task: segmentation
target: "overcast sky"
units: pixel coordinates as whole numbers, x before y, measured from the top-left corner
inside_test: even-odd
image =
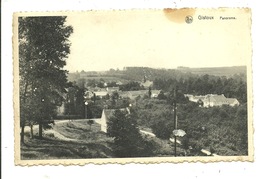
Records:
[[[185,14],[168,14],[162,11],[140,11],[95,11],[68,15],[67,23],[74,27],[74,33],[70,36],[71,46],[71,53],[67,61],[66,69],[72,72],[84,70],[87,71],[100,71],[119,68],[120,69],[126,66],[144,66],[156,68],[175,68],[179,66],[196,67],[207,67],[230,66],[246,65],[248,60],[251,59],[249,18],[244,14],[233,12],[221,12],[221,14],[216,14],[212,11],[188,12]],[[237,20],[220,20],[219,15],[224,15],[235,16]],[[189,24],[184,22],[185,16],[190,13],[193,15],[193,23]],[[198,20],[198,15],[214,16],[214,20]],[[178,16],[179,20],[173,19]]]

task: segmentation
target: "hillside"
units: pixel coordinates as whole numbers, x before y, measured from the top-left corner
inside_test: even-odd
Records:
[[[157,69],[146,67],[126,67],[122,70],[116,70],[110,69],[109,71],[101,72],[87,72],[83,71],[79,72],[71,73],[68,74],[68,81],[77,81],[78,79],[93,80],[93,79],[97,80],[102,79],[109,82],[114,81],[119,81],[123,82],[130,81],[143,81],[145,78],[152,81],[159,78],[166,79],[176,78],[175,79],[179,80],[180,78],[187,79],[190,77],[195,77],[207,74],[214,76],[223,76],[230,77],[236,75],[242,75],[246,78],[246,66],[234,66],[232,67],[221,67],[199,68],[179,67],[176,69]]]
[[[72,158],[76,159],[81,158],[104,158],[113,157],[113,152],[110,145],[113,145],[113,140],[100,131],[100,126],[97,124],[93,124],[91,128],[87,125],[85,120],[78,120],[76,121],[63,121],[57,122],[53,128],[44,132],[45,135],[43,140],[38,139],[36,135],[34,139],[29,138],[29,132],[30,131],[26,132],[25,143],[21,145],[21,158],[26,160],[37,159],[63,159]],[[35,136],[37,132],[35,128]]]
[[[44,130],[44,138],[40,140],[37,136],[37,126],[34,126],[34,139],[30,138],[29,130],[26,131],[25,140],[25,144],[21,144],[21,158],[24,160],[49,159],[71,159],[112,158],[116,157],[115,152],[116,146],[115,146],[113,138],[107,136],[104,132],[100,131],[100,125],[95,122],[91,127],[86,123],[86,120],[76,120],[72,121],[66,120],[62,120],[56,121],[52,129]],[[173,156],[173,145],[167,140],[162,140],[158,138],[142,133],[142,137],[146,143],[150,143],[151,147],[152,147],[149,156]],[[184,149],[178,145],[177,150],[178,154],[184,153]]]
[[[183,67],[179,67],[176,69],[182,72],[191,73],[199,75],[203,75],[205,74],[219,76],[226,76],[228,77],[237,74],[241,74],[246,75],[246,66],[235,66],[231,67],[219,67],[201,68],[193,68]]]

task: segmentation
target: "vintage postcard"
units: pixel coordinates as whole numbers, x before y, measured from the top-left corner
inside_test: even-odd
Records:
[[[14,13],[13,18],[14,80],[15,139],[15,165],[75,165],[117,163],[121,164],[132,163],[161,163],[239,161],[254,161],[252,100],[251,37],[251,10],[246,8],[193,9],[127,10],[106,10],[79,12],[38,12]]]

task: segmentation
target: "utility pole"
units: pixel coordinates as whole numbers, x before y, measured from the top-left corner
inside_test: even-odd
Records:
[[[174,114],[174,129],[173,133],[174,137],[174,148],[175,158],[177,155],[176,147],[177,145],[177,136],[179,137],[183,137],[186,133],[186,132],[180,129],[177,129],[177,91],[178,91],[177,87],[175,87],[174,92],[174,110],[173,108]]]
[[[174,130],[177,130],[177,102],[176,91],[176,87],[174,90]],[[176,147],[177,137],[175,134],[174,139],[174,146],[175,158],[177,155],[176,156],[177,151],[176,153]]]

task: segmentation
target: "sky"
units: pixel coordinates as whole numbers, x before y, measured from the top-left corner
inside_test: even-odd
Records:
[[[171,69],[179,66],[194,67],[210,67],[235,66],[248,65],[251,58],[250,24],[250,18],[248,13],[235,10],[223,11],[217,11],[199,10],[195,11],[185,10],[181,11],[145,10],[129,10],[127,11],[92,11],[80,13],[69,13],[67,20],[67,24],[73,27],[74,31],[70,38],[71,46],[71,53],[67,61],[66,69],[72,72],[84,70],[85,71],[102,71],[112,69],[122,69],[127,66],[142,66],[156,68],[164,68]],[[213,16],[215,20],[199,20],[198,15],[205,16]],[[220,16],[234,16],[237,20],[220,20]],[[187,24],[184,20],[187,15],[193,16],[193,23]]]

